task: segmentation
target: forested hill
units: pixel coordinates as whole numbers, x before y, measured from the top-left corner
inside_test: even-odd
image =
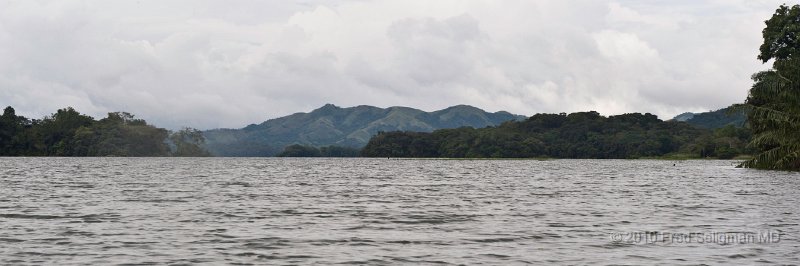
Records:
[[[703,128],[712,129],[721,128],[730,125],[737,127],[743,127],[745,123],[747,116],[744,111],[732,111],[732,106],[718,110],[701,113],[689,113],[689,112],[678,115],[672,120],[679,121],[683,121],[695,126]]]
[[[458,158],[531,158],[538,157],[561,158],[637,158],[670,155],[694,157],[730,158],[747,152],[744,145],[750,137],[749,130],[728,126],[714,130],[699,128],[684,122],[659,120],[655,115],[635,113],[604,117],[592,111],[575,113],[567,115],[553,114],[537,114],[524,121],[504,123],[498,127],[445,129],[435,131],[431,133],[419,132],[385,132],[373,137],[362,151],[362,156],[373,157],[435,157]]]
[[[718,122],[726,117],[724,111],[695,115],[689,121],[704,121],[710,129],[694,126],[688,122],[662,121],[650,114],[628,114],[604,117],[593,111],[569,114],[538,114],[527,119],[504,112],[489,113],[474,107],[461,105],[433,112],[427,112],[405,107],[380,108],[368,106],[345,108],[327,105],[308,113],[299,113],[239,129],[224,129],[201,132],[192,128],[173,132],[153,126],[125,112],[109,113],[107,117],[97,120],[68,107],[39,120],[16,115],[14,108],[6,107],[0,119],[0,156],[202,156],[211,155],[204,148],[209,147],[222,156],[358,156],[358,148],[366,146],[361,152],[364,156],[417,157],[542,157],[565,158],[633,158],[681,154],[697,157],[729,158],[746,152],[743,144],[750,138],[749,130],[739,127],[740,123]]]
[[[381,131],[407,131],[430,132],[437,129],[463,127],[465,126],[479,128],[498,125],[506,121],[526,119],[525,117],[503,112],[490,113],[472,106],[460,105],[433,112],[428,112],[406,107],[398,107],[380,108],[366,105],[344,108],[329,104],[308,113],[298,113],[283,117],[269,120],[257,125],[253,124],[241,129],[217,129],[204,132],[208,149],[216,156],[274,156],[284,151],[284,147],[297,144],[314,147],[333,146],[360,148],[364,146],[372,136]]]
[[[185,129],[175,132],[149,125],[145,120],[135,118],[131,114],[123,112],[110,112],[106,118],[96,120],[71,108],[60,109],[55,113],[40,119],[31,119],[17,115],[13,107],[6,107],[0,117],[0,156],[208,156],[209,154],[201,147],[203,140],[201,132],[194,129]]]

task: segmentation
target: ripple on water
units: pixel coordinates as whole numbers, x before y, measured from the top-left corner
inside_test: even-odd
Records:
[[[520,264],[678,264],[793,264],[800,260],[798,238],[791,233],[800,231],[797,190],[800,186],[800,174],[734,169],[729,161],[683,161],[672,167],[672,162],[639,160],[420,160],[235,158],[0,158],[0,264],[79,264],[160,265],[223,264],[246,265],[277,264],[480,264],[497,265]],[[783,233],[779,242],[751,244],[675,243],[629,243],[612,241],[611,234],[647,231],[668,233],[759,232],[772,229]]]

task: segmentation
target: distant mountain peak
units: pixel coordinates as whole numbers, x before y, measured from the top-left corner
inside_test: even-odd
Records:
[[[469,105],[459,104],[461,105],[457,105],[446,108],[440,111],[450,110],[469,111],[478,111],[485,112],[485,111],[479,108]]]
[[[437,129],[467,127],[481,128],[488,126],[495,126],[510,120],[518,120],[522,117],[505,112],[488,113],[476,107],[465,105],[458,105],[432,112],[427,112],[409,107],[397,106],[382,108],[366,105],[343,108],[329,103],[308,113],[300,113],[278,118],[270,119],[257,125],[249,125],[245,129],[211,130],[204,132],[208,149],[217,156],[274,156],[286,146],[297,144],[316,146],[327,146],[331,145],[355,147],[362,147],[376,133],[382,131],[414,131],[429,132]]]
[[[313,112],[322,111],[331,111],[343,109],[333,104],[328,103],[328,104],[323,105],[323,106],[312,111],[313,114]]]

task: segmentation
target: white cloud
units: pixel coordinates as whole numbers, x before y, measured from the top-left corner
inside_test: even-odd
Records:
[[[602,55],[618,63],[623,63],[632,62],[644,64],[653,63],[658,63],[659,57],[658,51],[650,47],[649,44],[639,39],[636,34],[619,32],[612,30],[604,30],[593,34],[597,47]]]
[[[504,110],[527,115],[539,112],[565,112],[595,110],[607,115],[628,112],[650,112],[666,118],[685,111],[704,111],[744,100],[752,73],[765,68],[755,58],[763,24],[781,1],[675,1],[652,3],[625,0],[615,1],[354,1],[133,1],[129,2],[90,0],[86,1],[5,1],[0,4],[0,105],[13,105],[19,113],[38,118],[68,105],[97,117],[111,111],[129,111],[158,125],[168,127],[192,126],[200,128],[237,127],[331,103],[344,106],[367,104],[381,106],[401,105],[433,110],[457,104],[471,104],[491,111]]]

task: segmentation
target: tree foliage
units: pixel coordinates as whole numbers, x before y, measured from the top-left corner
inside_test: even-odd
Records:
[[[761,33],[764,41],[760,47],[760,53],[757,58],[765,63],[772,59],[780,60],[792,58],[797,54],[800,47],[800,11],[800,5],[795,5],[790,7],[784,4],[780,6],[769,20],[765,21],[766,26]]]
[[[360,150],[354,148],[337,146],[326,146],[318,148],[313,146],[309,146],[297,144],[293,144],[285,147],[283,151],[276,156],[281,157],[359,157],[360,154]]]
[[[753,136],[750,146],[758,151],[752,159],[745,162],[741,166],[753,168],[785,170],[800,170],[800,58],[797,54],[800,47],[800,5],[788,6],[782,5],[770,19],[766,21],[766,27],[763,31],[764,42],[761,47],[761,52],[758,58],[765,62],[774,59],[772,69],[754,74],[752,78],[754,82],[746,101],[740,108],[749,110],[748,119]]]
[[[290,145],[284,148],[284,151],[279,154],[278,157],[320,157],[321,153],[319,149],[311,146],[307,146],[296,144]]]
[[[698,127],[710,129],[715,129],[725,127],[729,125],[736,127],[744,127],[747,119],[747,111],[736,108],[735,105],[728,107],[717,110],[702,113],[692,114],[691,118],[685,120],[685,122]]]
[[[209,152],[203,148],[205,141],[204,137],[201,131],[193,128],[184,128],[171,134],[169,138],[175,147],[174,156],[187,157],[204,157],[211,156]]]
[[[714,130],[698,128],[682,122],[659,120],[655,115],[635,113],[604,117],[595,111],[574,113],[568,115],[552,114],[537,114],[524,121],[516,122],[507,122],[499,126],[476,129],[468,127],[438,130],[431,133],[417,132],[381,132],[372,138],[362,152],[363,157],[437,157],[460,158],[527,158],[540,157],[563,158],[632,158],[653,157],[679,153],[699,157],[731,158],[747,152],[745,145],[750,135],[746,129],[730,126]]]
[[[6,107],[0,119],[0,155],[5,156],[201,156],[209,154],[197,144],[204,140],[198,130],[183,130],[171,134],[166,129],[158,128],[148,124],[145,120],[137,119],[131,114],[124,112],[118,112],[108,113],[108,117],[98,120],[86,115],[81,114],[72,108],[64,108],[40,120],[33,120],[17,115],[13,107]],[[170,143],[174,143],[175,149],[170,147]]]

